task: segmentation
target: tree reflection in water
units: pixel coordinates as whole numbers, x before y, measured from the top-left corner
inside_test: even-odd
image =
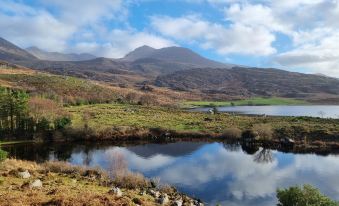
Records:
[[[225,149],[225,150],[233,152],[234,151],[239,151],[241,148],[239,143],[233,143],[223,142],[222,144]]]
[[[262,163],[264,164],[273,162],[274,158],[273,160],[273,155],[271,150],[270,149],[262,148],[260,151],[255,154],[254,153],[253,160],[258,163]]]

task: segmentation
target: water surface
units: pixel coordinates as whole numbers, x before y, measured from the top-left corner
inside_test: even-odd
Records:
[[[280,116],[306,116],[310,117],[333,118],[339,118],[339,106],[335,105],[304,105],[302,106],[239,106],[217,107],[218,111],[223,112],[238,113],[242,114],[257,115]],[[213,108],[206,107],[200,108],[195,108],[189,111],[209,112],[208,111]]]
[[[176,142],[178,143],[160,144],[124,145],[73,145],[69,144],[41,145],[24,144],[4,147],[13,156],[23,159],[42,161],[55,159],[68,161],[74,164],[96,166],[108,169],[113,158],[118,154],[124,156],[131,170],[142,173],[148,177],[159,177],[162,183],[166,183],[176,186],[179,190],[213,205],[217,203],[224,205],[250,205],[271,206],[276,204],[275,192],[277,188],[309,183],[315,186],[334,199],[339,200],[339,156],[333,155],[321,156],[314,154],[301,154],[283,153],[278,151],[252,147],[248,147],[232,144],[200,142]]]

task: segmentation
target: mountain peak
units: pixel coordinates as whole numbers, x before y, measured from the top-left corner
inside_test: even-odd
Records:
[[[169,62],[174,62],[189,65],[196,67],[202,67],[223,68],[229,68],[233,65],[228,65],[205,58],[191,50],[187,48],[175,46],[167,47],[159,49],[155,49],[151,47],[147,46],[143,46],[136,49],[125,56],[124,59],[128,61],[134,61],[142,59],[155,59],[164,61]]]
[[[138,59],[145,58],[146,58],[152,53],[155,51],[156,51],[156,49],[146,45],[144,45],[142,46],[137,48],[131,52],[127,54],[124,58],[126,60],[130,61],[134,61]]]

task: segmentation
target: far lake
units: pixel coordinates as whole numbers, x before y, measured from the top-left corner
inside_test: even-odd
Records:
[[[180,191],[201,199],[209,205],[219,204],[224,205],[260,206],[269,206],[276,205],[276,188],[308,183],[318,188],[324,193],[334,199],[339,201],[339,156],[334,154],[325,156],[313,154],[301,154],[285,153],[274,150],[247,147],[236,144],[229,144],[217,142],[176,142],[178,143],[158,144],[120,145],[114,144],[98,145],[94,144],[86,145],[79,144],[75,145],[69,144],[49,144],[43,145],[23,144],[2,147],[3,149],[9,151],[12,157],[23,159],[42,161],[47,160],[64,160],[79,165],[98,166],[105,169],[110,168],[110,163],[117,154],[123,155],[132,171],[139,172],[150,178],[158,177],[162,183],[166,183],[176,186]]]
[[[281,116],[306,116],[310,117],[333,118],[339,118],[339,105],[304,105],[302,106],[239,106],[217,107],[219,112],[225,112],[242,114],[255,115]],[[211,107],[200,107],[189,110],[194,111],[206,112],[213,108]]]

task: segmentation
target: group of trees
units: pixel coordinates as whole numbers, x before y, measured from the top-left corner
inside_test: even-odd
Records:
[[[37,132],[41,132],[50,131],[54,129],[61,129],[70,124],[70,118],[63,112],[61,107],[56,103],[54,101],[38,97],[34,97],[30,98],[27,92],[10,89],[0,88],[0,137],[3,138],[17,137],[22,138],[32,138]]]

